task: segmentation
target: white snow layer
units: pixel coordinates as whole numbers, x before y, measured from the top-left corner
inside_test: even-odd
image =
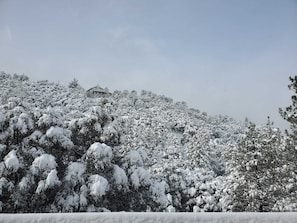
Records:
[[[83,176],[83,175],[86,170],[86,168],[85,164],[77,162],[72,162],[67,168],[67,174],[65,178],[67,181],[71,181],[72,183],[76,185],[79,182],[83,183],[82,182],[84,181]]]
[[[87,152],[87,159],[94,159],[95,163],[95,167],[98,168],[104,169],[105,166],[111,163],[112,157],[113,156],[111,147],[108,146],[103,143],[102,144],[97,142],[91,145]]]
[[[52,139],[54,143],[59,143],[65,148],[69,149],[73,147],[73,143],[70,139],[71,135],[71,131],[70,130],[59,127],[52,127],[46,131],[46,136]]]
[[[114,165],[114,171],[113,175],[114,175],[115,182],[117,185],[121,185],[126,186],[128,183],[128,179],[124,170],[117,165]]]
[[[60,185],[61,183],[58,178],[57,173],[58,172],[54,169],[55,170],[51,170],[50,172],[47,176],[46,180],[45,181],[43,180],[39,181],[38,186],[36,190],[36,193],[41,193],[41,192],[46,190],[46,189],[54,187],[56,185]]]
[[[39,170],[42,171],[51,171],[51,170],[56,168],[57,165],[55,161],[55,157],[49,154],[43,154],[40,156],[35,158],[32,164],[32,172],[37,175]]]
[[[284,213],[143,213],[120,212],[116,213],[63,213],[31,214],[0,214],[1,223],[13,223],[17,222],[26,223],[51,223],[55,222],[64,223],[79,223],[83,222],[94,223],[113,223],[117,222],[126,223],[154,223],[158,222],[167,223],[178,223],[176,222],[191,223],[193,222],[198,223],[261,223],[292,223],[297,222],[297,213],[292,213],[288,212]]]
[[[102,197],[108,191],[109,187],[108,181],[103,177],[99,175],[96,174],[89,177],[89,181],[90,181],[89,185],[90,189],[90,194],[95,197]]]
[[[19,169],[20,165],[19,160],[16,155],[16,151],[14,150],[10,151],[4,158],[4,162],[6,167],[14,172],[15,172]]]

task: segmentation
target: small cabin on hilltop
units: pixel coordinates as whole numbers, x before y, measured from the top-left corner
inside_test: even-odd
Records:
[[[98,85],[94,87],[89,89],[86,93],[88,97],[94,98],[101,97],[105,97],[111,95],[111,94],[108,89],[109,88],[102,88]]]

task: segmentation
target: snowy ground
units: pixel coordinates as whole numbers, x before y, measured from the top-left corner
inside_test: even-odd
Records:
[[[282,223],[286,222],[291,223],[297,222],[297,213],[169,213],[133,213],[124,212],[120,213],[69,213],[65,214],[60,213],[50,214],[0,214],[0,223],[16,223],[14,222],[22,223],[51,223],[55,222],[64,223],[79,223],[83,222],[94,223],[115,223],[113,222],[122,223],[153,223],[157,222],[168,223],[188,223],[192,222],[199,223],[240,223]]]

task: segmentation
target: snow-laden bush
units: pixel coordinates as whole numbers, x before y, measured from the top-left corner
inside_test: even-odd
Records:
[[[3,177],[1,177],[0,180],[0,195],[2,195],[6,192],[10,192],[12,191],[14,187],[13,183],[9,182],[8,180]]]
[[[57,186],[61,184],[61,183],[57,175],[57,171],[54,169],[48,173],[48,174],[45,180],[40,180],[37,187],[36,192],[38,194],[46,190],[55,186]]]
[[[52,126],[47,130],[45,136],[39,141],[43,144],[47,146],[52,146],[56,144],[60,145],[63,148],[67,149],[71,149],[74,145],[72,141],[71,140],[71,132],[70,130],[59,127],[54,127]]]
[[[128,152],[126,156],[124,158],[124,162],[123,166],[126,168],[128,168],[134,166],[138,166],[140,167],[144,165],[144,162],[143,157],[138,151],[134,150],[133,150],[129,152]]]
[[[141,186],[145,186],[143,187],[150,185],[152,183],[151,180],[151,176],[149,172],[143,168],[141,167],[139,167],[135,169],[130,176],[130,180],[132,184],[132,186],[136,189],[137,189]]]
[[[163,182],[154,182],[150,187],[150,191],[152,194],[152,199],[157,203],[164,207],[168,206],[168,199],[166,195],[166,184],[163,180]]]
[[[56,168],[57,164],[53,155],[47,154],[43,154],[40,156],[35,158],[33,162],[31,168],[31,172],[32,170],[33,175],[38,175],[39,173],[43,173],[47,174],[52,170]]]
[[[106,194],[109,189],[109,184],[107,180],[103,177],[99,175],[95,174],[97,175],[91,175],[88,180],[89,181],[88,186],[89,186],[90,194],[94,199],[98,199],[102,197],[102,196]]]
[[[71,182],[71,184],[76,185],[78,184],[76,183],[82,183],[84,182],[84,178],[83,175],[85,174],[86,168],[85,164],[78,162],[71,162],[67,168],[67,175],[65,176],[65,180]]]
[[[107,167],[110,167],[111,165],[111,161],[113,157],[112,149],[108,146],[107,145],[96,142],[97,143],[92,144],[88,150],[86,154],[86,160],[90,169],[90,171],[96,171],[103,170]]]
[[[16,129],[20,131],[21,134],[25,134],[32,130],[34,128],[34,124],[33,121],[29,115],[25,113],[22,113],[18,118],[16,125]]]
[[[115,183],[117,186],[120,191],[123,188],[127,188],[128,184],[128,178],[124,170],[117,165],[114,165],[114,169],[113,176]]]
[[[7,169],[13,172],[16,172],[20,167],[20,163],[18,157],[16,155],[16,151],[14,150],[10,151],[4,158],[4,162]]]

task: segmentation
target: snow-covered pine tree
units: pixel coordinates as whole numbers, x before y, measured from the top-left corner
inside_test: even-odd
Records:
[[[248,127],[246,135],[238,145],[238,149],[231,156],[235,164],[234,169],[233,178],[236,180],[234,194],[235,192],[233,211],[250,211],[254,212],[271,211],[273,208],[275,203],[284,195],[282,189],[282,183],[279,172],[279,168],[282,163],[280,156],[281,145],[282,141],[279,129],[273,127],[273,125],[268,118],[268,121],[266,125],[262,127],[257,127],[252,122]]]
[[[297,76],[293,76],[295,77],[289,77],[290,82],[292,82],[288,85],[289,91],[290,89],[293,93],[293,95],[291,97],[292,104],[285,108],[285,110],[284,110],[280,108],[279,110],[280,114],[285,120],[289,122],[290,126],[292,140],[297,140]],[[291,143],[295,144],[293,143],[297,144],[294,142]]]
[[[78,81],[75,77],[68,85],[68,88],[73,88],[74,89],[78,87],[79,87]]]
[[[280,200],[278,206],[277,204],[276,210],[280,210],[295,211],[297,210],[297,200],[296,196],[297,190],[297,185],[296,181],[297,177],[297,169],[296,167],[297,157],[297,100],[297,76],[289,76],[290,83],[287,87],[294,93],[291,97],[291,104],[283,110],[280,107],[279,111],[282,118],[288,122],[290,126],[290,130],[286,130],[285,139],[285,145],[281,154],[284,164],[279,168],[282,173],[283,180],[283,184],[286,190],[287,194]]]

